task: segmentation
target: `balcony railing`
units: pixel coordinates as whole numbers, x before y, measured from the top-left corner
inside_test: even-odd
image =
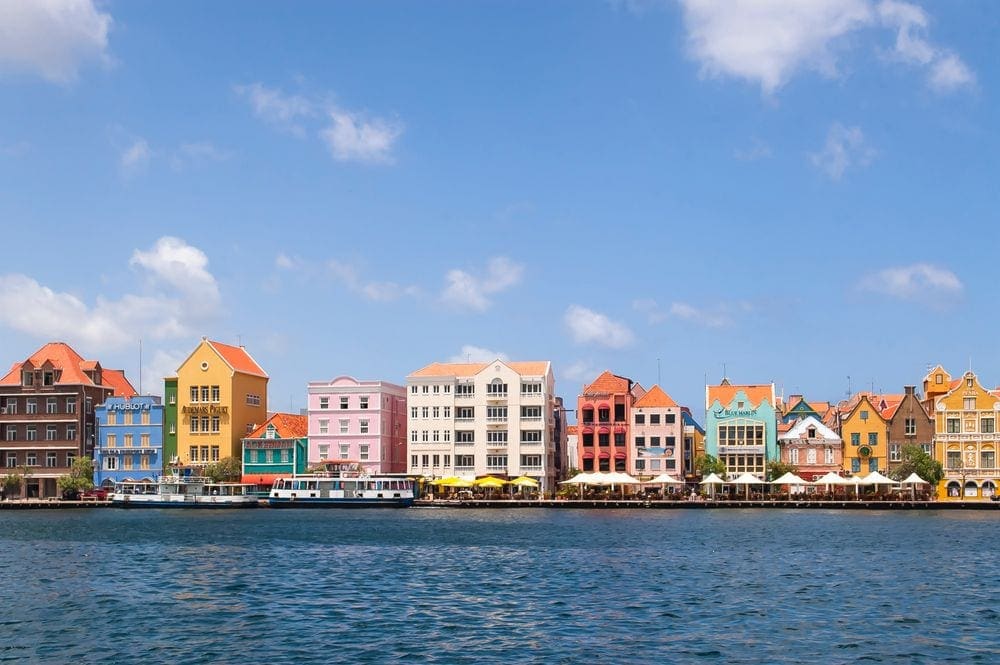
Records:
[[[505,414],[504,416],[488,416],[486,420],[488,424],[499,424],[508,422],[508,418]]]
[[[506,400],[508,397],[508,392],[504,391],[503,392],[487,391],[486,396],[488,400]]]
[[[543,466],[532,466],[522,465],[519,467],[522,474],[526,473],[535,472],[535,473],[542,472],[544,468]]]
[[[474,422],[474,417],[456,416],[455,421],[457,423],[462,423],[466,424]]]
[[[474,465],[455,465],[454,468],[455,472],[469,472],[474,471],[475,468]]]
[[[542,416],[534,416],[522,415],[521,420],[525,422],[540,422],[543,420]]]
[[[528,440],[521,440],[520,443],[521,446],[539,446],[543,445],[544,441]]]
[[[473,440],[463,440],[461,441],[455,441],[455,446],[471,446],[475,445],[475,441]]]

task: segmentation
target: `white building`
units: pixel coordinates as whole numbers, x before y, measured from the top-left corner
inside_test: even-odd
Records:
[[[489,363],[433,363],[407,376],[408,438],[408,473],[431,477],[457,476],[471,479],[486,475],[514,478],[524,474],[539,480],[543,492],[554,491],[556,484],[555,446],[557,437],[566,435],[554,426],[554,378],[550,362],[506,362],[499,359]]]

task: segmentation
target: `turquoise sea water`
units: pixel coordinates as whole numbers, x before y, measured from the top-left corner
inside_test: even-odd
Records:
[[[337,511],[124,511],[110,510],[0,512],[0,661],[58,663],[325,663],[329,662],[760,663],[881,663],[1000,662],[1000,563],[996,554],[1000,521],[994,512],[758,511],[377,510]]]

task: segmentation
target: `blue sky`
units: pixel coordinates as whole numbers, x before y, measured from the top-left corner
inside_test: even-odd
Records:
[[[382,3],[0,1],[0,206],[6,261],[0,269],[0,355],[10,364],[58,338],[138,380],[138,338],[144,345],[144,390],[154,390],[204,335],[233,344],[241,339],[270,375],[270,408],[302,408],[305,383],[344,374],[397,381],[428,362],[496,356],[553,360],[558,392],[572,400],[584,383],[606,368],[649,385],[656,382],[701,415],[705,379],[777,383],[778,390],[837,401],[849,386],[899,392],[939,361],[957,373],[971,362],[987,385],[1000,384],[996,275],[999,195],[996,33],[1000,30],[1000,5],[986,1],[912,2],[859,0],[468,2]]]

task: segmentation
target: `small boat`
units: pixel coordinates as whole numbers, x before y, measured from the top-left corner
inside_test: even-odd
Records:
[[[283,508],[327,508],[410,507],[414,500],[414,480],[398,477],[368,475],[356,462],[324,462],[324,471],[309,475],[282,477],[275,480],[267,500],[270,507]]]
[[[260,500],[254,484],[215,482],[205,477],[191,476],[165,475],[154,481],[124,481],[115,484],[114,492],[108,497],[112,505],[125,508],[247,508],[258,507]]]

